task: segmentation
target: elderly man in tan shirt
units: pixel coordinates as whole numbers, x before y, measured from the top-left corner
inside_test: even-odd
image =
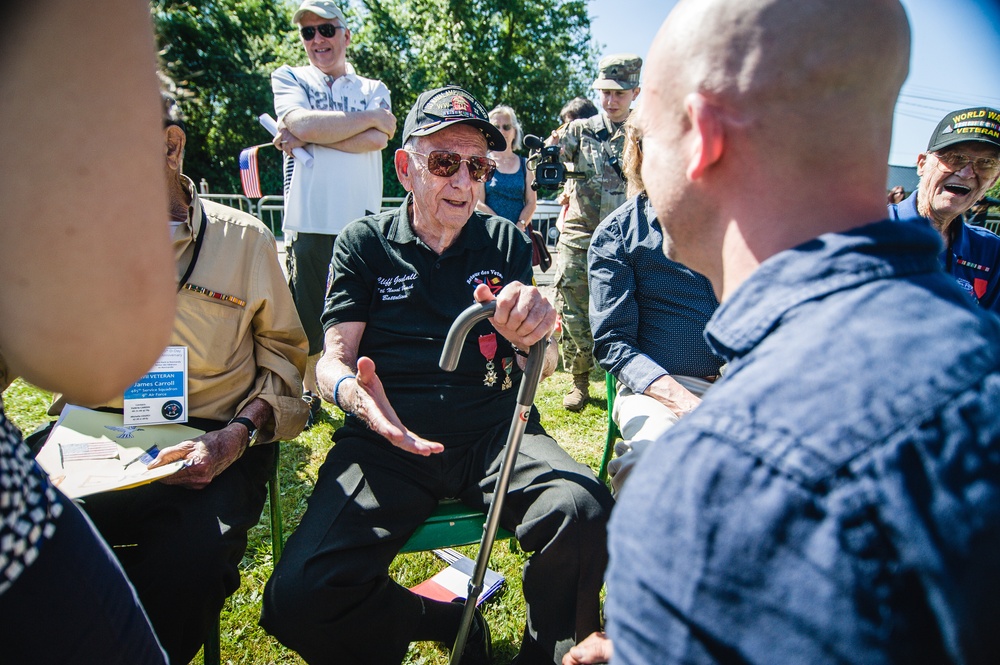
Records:
[[[173,100],[165,95],[164,134],[170,209],[169,213],[178,280],[177,310],[170,344],[188,347],[188,425],[207,431],[203,436],[163,450],[151,466],[184,459],[188,465],[176,474],[148,486],[88,496],[83,507],[114,550],[135,588],[172,663],[187,663],[193,658],[209,633],[225,599],[239,587],[239,564],[246,547],[246,532],[258,522],[266,494],[266,483],[275,460],[274,442],[296,437],[304,426],[309,406],[300,398],[308,344],[279,265],[274,238],[265,226],[249,214],[199,198],[194,183],[181,172],[186,137]],[[89,405],[121,409],[120,399],[103,405]],[[117,325],[142,325],[119,321]]]

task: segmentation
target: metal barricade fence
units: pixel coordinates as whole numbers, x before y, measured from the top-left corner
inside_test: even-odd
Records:
[[[200,193],[199,197],[203,199],[211,200],[230,207],[235,208],[254,215],[254,206],[248,197],[242,195],[232,194],[222,194]]]
[[[1000,212],[996,212],[995,208],[990,211],[986,220],[983,225],[984,228],[996,234],[1000,234]]]
[[[258,200],[257,204],[256,215],[272,232],[277,237],[283,237],[284,196],[280,195],[267,195]]]
[[[532,227],[536,230],[540,232],[545,239],[547,245],[555,247],[559,232],[556,226],[556,221],[561,211],[562,206],[554,200],[546,200],[538,199],[536,209],[532,218]]]
[[[202,194],[201,198],[215,201],[255,215],[259,219],[272,231],[276,238],[281,238],[283,234],[284,199],[283,195],[268,195],[257,200],[256,205],[246,196],[235,194]],[[554,224],[562,207],[554,200],[543,200],[539,199],[532,221],[532,226],[544,236],[548,245],[555,246],[559,233]],[[380,211],[393,210],[403,202],[403,197],[383,197]]]

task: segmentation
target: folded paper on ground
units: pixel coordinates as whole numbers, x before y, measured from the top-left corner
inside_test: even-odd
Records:
[[[148,483],[170,475],[185,467],[181,460],[149,471],[145,466],[160,450],[203,434],[202,430],[180,425],[124,426],[122,414],[100,412],[67,404],[35,460],[49,475],[52,482],[71,499],[105,491],[124,489]]]
[[[466,600],[469,583],[474,571],[475,561],[450,548],[432,550],[434,554],[451,565],[430,578],[410,588],[410,590],[425,597],[446,602],[457,599]],[[477,607],[500,589],[505,581],[504,575],[487,568],[482,590],[477,601]]]

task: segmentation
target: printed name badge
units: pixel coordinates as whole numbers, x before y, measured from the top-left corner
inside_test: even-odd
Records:
[[[183,346],[168,346],[149,372],[124,392],[124,425],[184,423],[188,420],[187,404],[188,400],[188,367],[187,348]]]

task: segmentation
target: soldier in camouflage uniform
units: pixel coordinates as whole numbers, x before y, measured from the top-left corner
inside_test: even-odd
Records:
[[[639,93],[641,58],[630,53],[604,57],[599,64],[599,75],[591,86],[598,91],[603,112],[590,118],[573,120],[559,139],[564,161],[584,178],[575,182],[562,232],[559,238],[555,277],[556,305],[562,318],[562,354],[564,368],[575,376],[573,387],[562,403],[567,410],[576,411],[582,409],[589,393],[589,373],[593,365],[593,342],[588,315],[589,301],[587,252],[593,232],[601,221],[625,202],[625,185],[620,162],[625,140],[624,123],[630,112],[630,105]]]

